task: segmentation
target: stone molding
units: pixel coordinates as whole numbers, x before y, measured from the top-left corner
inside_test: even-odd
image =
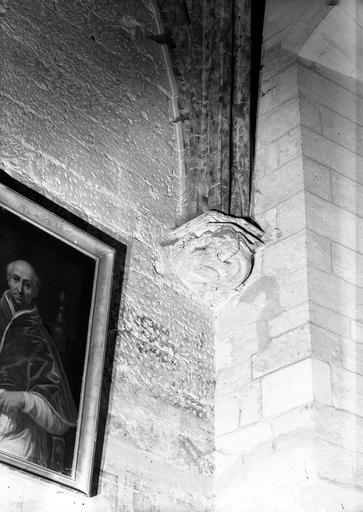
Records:
[[[177,90],[177,106],[172,121],[177,126],[178,136],[183,138],[180,151],[184,176],[181,189],[181,199],[182,209],[179,216],[180,221],[194,217],[207,210],[216,210],[242,217],[250,213],[251,145],[250,126],[255,114],[255,101],[251,102],[251,74],[257,79],[259,65],[251,65],[252,42],[251,37],[251,18],[252,0],[220,0],[216,2],[208,2],[177,0],[167,2],[163,0],[152,0],[160,21],[158,34],[148,34],[149,38],[167,48]],[[253,113],[251,118],[251,106],[253,102]]]
[[[262,239],[263,231],[246,219],[233,217],[216,211],[208,211],[174,230],[172,239],[164,245],[171,246],[171,263],[173,272],[186,287],[200,297],[207,305],[212,305],[241,287],[246,281],[252,272],[254,263],[254,254],[257,248],[263,244]]]

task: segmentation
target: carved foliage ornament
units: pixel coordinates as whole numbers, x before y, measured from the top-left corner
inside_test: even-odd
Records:
[[[236,218],[214,211],[209,211],[183,225],[173,231],[173,239],[171,240],[173,269],[181,281],[186,287],[199,295],[207,302],[217,300],[217,298],[237,289],[244,283],[251,273],[253,268],[255,250],[263,243],[261,239],[264,231],[244,219]]]

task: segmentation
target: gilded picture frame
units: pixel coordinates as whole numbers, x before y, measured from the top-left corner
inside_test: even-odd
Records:
[[[0,250],[1,294],[5,310],[0,309],[0,332],[1,338],[0,357],[0,463],[90,495],[91,491],[107,337],[116,252],[115,248],[19,193],[0,183]],[[31,290],[31,305],[16,307],[16,301],[24,292],[20,288],[38,283],[36,293]],[[18,385],[13,375],[21,373],[24,366],[24,376]],[[21,399],[13,409],[8,404],[20,395]],[[12,428],[1,427],[9,421],[13,421]],[[1,399],[2,393],[12,399],[7,402]],[[10,390],[21,394],[8,394]]]

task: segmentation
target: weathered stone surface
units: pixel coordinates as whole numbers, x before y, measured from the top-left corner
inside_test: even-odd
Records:
[[[266,349],[253,357],[252,362],[252,372],[253,378],[257,378],[294,363],[311,355],[310,327],[307,323],[306,325],[290,331],[278,337],[272,339]]]
[[[362,320],[363,314],[358,302],[362,294],[362,290],[357,288],[350,283],[339,278],[332,274],[318,270],[317,268],[311,267],[309,271],[309,296],[312,301],[328,309],[330,309],[341,315],[347,316],[353,319]],[[357,299],[358,304],[355,310],[352,306]]]
[[[232,456],[236,454],[241,455],[245,454],[256,448],[259,445],[272,440],[272,430],[270,424],[261,422],[234,431],[219,437],[216,448],[219,451],[228,456]]]
[[[242,459],[242,475],[237,473],[235,477],[230,473],[230,482],[226,484],[224,490],[226,502],[233,497],[233,493],[237,492],[242,480],[246,502],[241,501],[239,507],[233,506],[228,509],[235,511],[239,510],[256,512],[262,510],[285,511],[299,509],[299,501],[298,497],[308,481],[315,481],[314,446],[314,439],[310,432],[305,432],[289,437],[284,435],[275,446],[268,443],[262,444],[255,450]],[[264,464],[259,463],[264,459]],[[262,486],[259,482],[263,482]]]
[[[279,73],[277,73],[271,77],[268,77],[266,70],[267,63],[266,61],[262,76],[263,83],[261,91],[261,96],[259,104],[259,113],[260,115],[264,114],[288,100],[297,95],[298,88],[297,75],[297,67],[295,62]]]
[[[356,478],[356,463],[354,453],[350,451],[329,443],[321,441],[319,441],[317,448],[317,467],[319,476],[329,480],[338,481],[342,484],[349,485],[354,485]]]
[[[360,2],[352,2],[352,7],[350,12],[338,5],[329,12],[301,49],[300,55],[308,60],[321,66],[326,67],[350,78],[360,79],[362,68],[360,60],[357,56],[361,48],[361,40],[363,31],[360,21],[362,15]],[[356,12],[353,16],[350,14]]]
[[[267,4],[266,13],[265,43],[267,47],[274,46],[281,46],[294,53],[299,53],[300,48],[304,43],[312,34],[316,28],[329,12],[332,4],[327,4],[322,1],[318,1],[311,3],[301,3],[297,0],[286,3],[275,3]]]
[[[272,111],[265,114],[266,115],[261,116],[258,139],[258,145],[266,145],[276,140],[298,126],[300,120],[299,111],[299,103],[296,96],[277,107],[276,112]]]
[[[271,337],[276,337],[297,327],[301,326],[306,323],[310,317],[309,312],[308,304],[305,303],[298,306],[287,311],[285,311],[272,318],[269,323],[269,331]]]
[[[232,101],[231,110],[231,132],[230,157],[231,161],[230,174],[230,206],[229,213],[235,216],[241,216],[245,217],[250,215],[251,177],[252,156],[254,148],[254,137],[253,128],[255,119],[251,117],[256,115],[252,110],[251,74],[253,70],[253,65],[251,61],[253,43],[251,35],[252,25],[251,16],[252,4],[251,0],[232,2],[232,13],[231,17],[233,21],[232,36],[232,43],[230,47],[232,59],[232,80],[231,97]],[[227,154],[227,148],[224,149]]]
[[[332,173],[331,178],[332,200],[338,206],[357,214],[361,217],[363,216],[363,185],[336,173]]]
[[[305,208],[305,193],[301,191],[294,196],[279,204],[277,208],[277,226],[280,231],[280,236],[285,237],[298,232],[306,227]]]
[[[356,415],[348,412],[330,407],[321,405],[314,407],[313,413],[316,426],[316,431],[323,440],[331,443],[347,450],[363,453],[363,442],[360,433],[363,427],[363,421],[362,417]]]
[[[212,337],[211,315],[170,282],[163,271],[160,243],[176,225],[179,185],[177,143],[171,117],[173,89],[163,50],[149,35],[158,32],[153,4],[141,0],[136,2],[106,0],[85,2],[48,3],[24,0],[0,5],[1,78],[0,163],[4,170],[24,183],[127,245],[129,253],[115,355],[108,372],[111,383],[98,494],[93,498],[78,495],[62,487],[1,467],[1,493],[4,512],[56,510],[124,512],[167,511],[193,512],[210,508],[213,442],[214,352]]]
[[[311,334],[312,352],[314,356],[320,360],[330,363],[337,366],[343,366],[343,339],[331,332],[313,325],[311,327]]]
[[[262,77],[263,81],[269,80],[279,74],[282,73],[291,66],[296,63],[297,59],[296,55],[287,50],[278,46],[275,46],[270,48],[265,48],[263,59],[263,64]]]
[[[351,82],[352,90],[350,90],[341,74],[330,72],[330,76],[328,76],[329,72],[327,68],[316,66],[312,67],[309,62],[299,58],[298,75],[300,92],[312,101],[318,104],[326,107],[354,121],[357,119],[358,110],[357,107],[357,101],[359,101],[355,93],[358,88],[357,84]]]
[[[196,416],[203,417],[209,416],[211,412],[213,387],[211,387],[209,362],[203,369],[202,354],[197,354],[201,347],[205,346],[206,340],[202,332],[200,338],[193,332],[190,340],[186,332],[180,332],[180,339],[176,331],[158,324],[152,318],[131,309],[126,309],[120,328],[120,344],[116,356],[116,360],[118,364],[118,378],[121,382],[125,379],[137,387],[146,387],[151,396],[186,409]],[[201,372],[195,372],[197,365]],[[196,366],[191,361],[195,357]]]
[[[362,130],[361,126],[341,115],[333,112],[329,109],[322,107],[321,110],[321,116],[323,128],[323,135],[327,138],[345,147],[358,154],[362,155],[362,150],[359,143],[361,139],[360,131]]]
[[[305,98],[301,97],[299,101],[300,108],[300,112],[301,124],[305,126],[318,133],[322,133],[323,129],[322,128],[322,116],[320,106],[312,102],[305,99]]]
[[[192,220],[173,231],[172,239],[164,244],[171,245],[171,256],[173,269],[183,284],[198,295],[208,304],[214,304],[223,297],[240,288],[248,278],[252,271],[255,251],[262,243],[262,230],[246,220],[228,216],[218,212],[210,211]]]
[[[293,436],[295,432],[310,430],[314,428],[314,415],[315,405],[304,405],[290,410],[280,415],[273,417],[271,417],[267,420],[272,430],[274,438],[281,436],[289,435]]]
[[[289,310],[294,308],[307,302],[308,298],[308,294],[307,271],[306,267],[301,267],[285,271],[280,273],[278,281],[275,286],[278,288],[279,303],[282,310]]]
[[[249,308],[245,304],[235,303],[231,299],[226,307],[221,308],[216,307],[215,338],[216,361],[217,371],[227,369],[237,361],[241,362],[248,361],[252,354],[256,353],[258,349],[258,322],[252,313],[247,320],[245,316],[245,311]]]
[[[361,167],[362,157],[351,150],[343,147],[335,142],[324,137],[319,134],[312,131],[308,128],[302,127],[303,145],[303,149],[304,155],[319,163],[332,169],[350,179],[363,183],[363,176],[357,171]]]
[[[333,243],[332,246],[332,262],[334,274],[351,283],[359,287],[363,287],[363,255],[349,249],[339,244]]]
[[[333,404],[337,409],[341,409],[358,415],[363,417],[363,400],[362,396],[363,382],[363,376],[354,372],[348,371],[342,368],[334,368],[332,372]]]
[[[307,262],[306,257],[306,247],[307,243],[305,231],[302,231],[287,238],[283,238],[270,245],[263,255],[262,269],[264,274],[271,275],[277,275],[287,269],[291,270],[300,267],[306,266]]]
[[[184,177],[177,160],[183,156],[175,136],[182,131],[194,147],[194,167],[189,176],[193,205],[199,208],[229,203],[228,139],[231,128],[244,138],[249,127],[230,118],[231,97],[228,89],[230,48],[224,45],[230,36],[227,2],[222,0],[213,14],[207,3],[208,18],[197,19],[201,2],[193,2],[194,38],[201,43],[206,32],[207,74],[218,68],[221,81],[204,91],[200,66],[193,71],[193,90],[188,89],[188,57],[182,53],[184,68],[180,98],[193,97],[193,113],[203,112],[203,123],[191,123],[182,107],[179,121],[169,103],[176,91],[171,87],[162,49],[153,37],[160,31],[153,14],[154,4],[147,1],[51,2],[0,2],[1,47],[2,51],[0,145],[1,166],[12,175],[131,246],[127,282],[119,324],[98,496],[91,499],[1,467],[1,496],[4,512],[62,511],[149,512],[303,512],[362,511],[362,429],[363,319],[360,262],[363,251],[360,138],[360,84],[303,61],[279,46],[266,50],[263,73],[252,213],[265,230],[267,244],[256,260],[255,272],[245,286],[215,308],[217,319],[213,341],[213,316],[169,277],[160,246],[185,212],[185,196],[179,196]],[[300,19],[297,33],[284,26],[268,42],[282,38],[296,48],[305,29],[315,28],[316,15],[328,7],[320,0]],[[174,29],[186,51],[189,43],[185,20],[175,15]],[[233,114],[246,113],[247,89],[241,86]],[[218,247],[224,257],[231,247],[222,236]],[[340,5],[352,18],[352,1],[340,0]],[[247,176],[245,159],[237,158],[241,177]],[[203,103],[209,93],[214,100],[207,109]],[[232,151],[248,150],[241,140]],[[275,27],[287,22],[284,17],[275,18]],[[162,2],[170,12],[177,2]],[[190,10],[192,1],[177,4]],[[230,275],[228,270],[219,273],[219,280]],[[194,53],[194,62],[200,62],[200,53]],[[209,177],[215,186],[208,190]]]
[[[304,160],[304,178],[306,190],[320,196],[324,199],[330,200],[332,197],[331,170],[315,161],[305,157]]]
[[[253,187],[255,198],[255,211],[256,215],[260,216],[261,212],[276,206],[285,200],[303,190],[304,183],[303,176],[302,162],[300,158],[291,161],[275,171],[271,172],[267,175],[255,180]]]
[[[263,415],[265,418],[275,414],[282,413],[294,407],[309,403],[313,401],[314,393],[312,375],[312,362],[310,358],[292,365],[265,376],[262,380],[262,397]]]
[[[313,377],[314,397],[315,402],[321,403],[329,405],[332,403],[332,382],[331,369],[330,365],[322,361],[313,359],[312,362]]]
[[[329,239],[325,237],[319,235],[313,231],[307,229],[307,257],[308,263],[313,265],[322,270],[328,272],[332,272],[332,252],[331,243]]]
[[[337,334],[344,337],[351,337],[351,329],[352,323],[350,318],[342,315],[332,310],[329,306],[325,307],[320,304],[310,302],[309,306],[310,316],[311,321],[315,324],[322,327],[327,330]]]
[[[289,131],[278,139],[265,146],[256,147],[256,153],[255,174],[257,178],[275,170],[298,157],[301,156],[301,141],[300,126],[299,126]]]
[[[306,201],[307,227],[312,230],[330,240],[334,241],[354,250],[360,242],[358,237],[357,228],[359,221],[354,214],[336,206],[332,203],[324,200],[310,193],[306,194]]]

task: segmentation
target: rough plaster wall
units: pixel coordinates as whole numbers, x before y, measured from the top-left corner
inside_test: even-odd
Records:
[[[1,40],[0,111],[0,164],[7,172],[128,245],[129,254],[111,387],[111,393],[98,497],[88,498],[0,466],[1,509],[5,512],[64,510],[146,512],[179,512],[208,510],[212,467],[208,454],[213,451],[212,403],[214,380],[211,322],[208,313],[173,289],[160,272],[160,241],[168,237],[170,228],[174,228],[179,184],[174,126],[171,122],[170,85],[161,47],[146,36],[157,31],[151,4],[146,1],[71,1],[14,0],[1,2],[0,15]]]

